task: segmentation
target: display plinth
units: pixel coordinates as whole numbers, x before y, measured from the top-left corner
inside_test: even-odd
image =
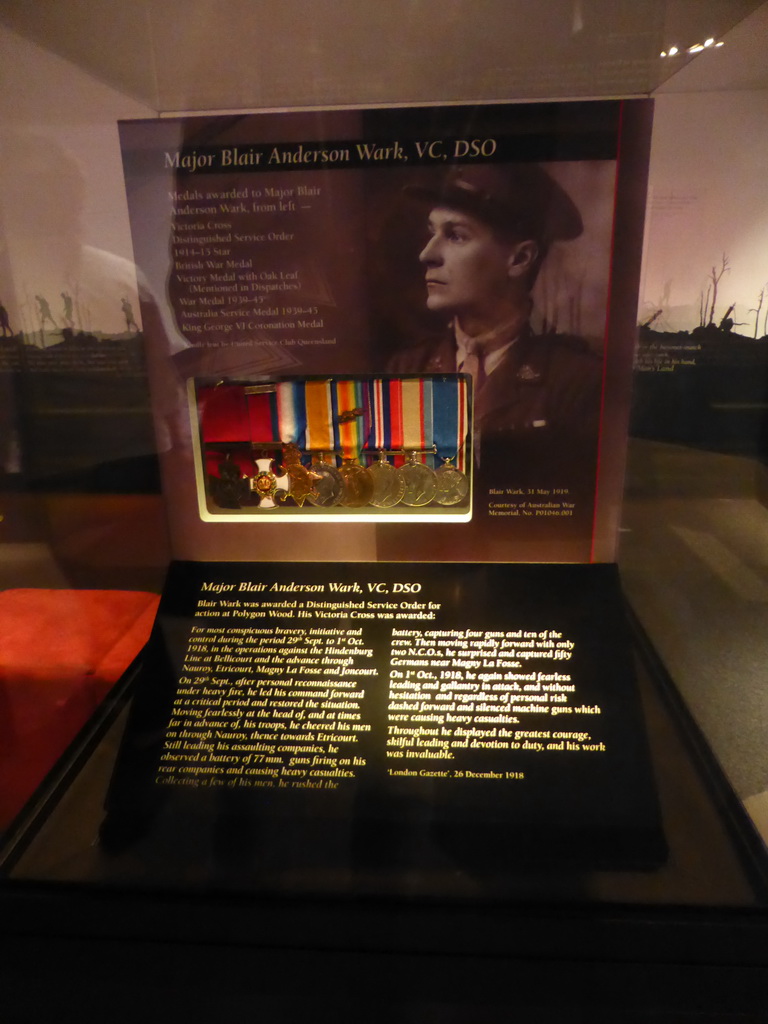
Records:
[[[432,895],[508,891],[509,864],[635,869],[658,866],[665,854],[615,569],[608,565],[616,548],[612,512],[620,497],[651,104],[629,102],[311,111],[122,123],[120,136],[134,247],[142,271],[154,410],[163,432],[163,486],[170,514],[173,563],[108,802],[104,850],[134,852],[168,872],[222,886],[267,891]]]
[[[401,890],[413,873],[462,871],[489,888],[514,862],[611,868],[654,867],[665,854],[616,574],[612,566],[515,566],[360,563],[354,565],[175,563],[170,573],[109,796],[102,838],[107,850],[122,851],[139,841],[144,857],[159,853],[182,874],[203,871],[210,882],[302,891]]]

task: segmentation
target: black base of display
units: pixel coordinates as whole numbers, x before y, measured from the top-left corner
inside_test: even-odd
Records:
[[[316,1015],[317,990],[330,976],[356,979],[354,999],[328,1002],[328,1020],[394,1019],[421,1011],[446,1020],[494,1019],[524,1009],[538,1020],[560,1020],[577,1004],[593,1021],[640,1020],[684,1014],[700,1021],[763,1019],[761,996],[765,989],[766,881],[764,849],[698,731],[676,697],[664,669],[635,622],[629,621],[643,707],[642,728],[648,735],[671,855],[657,870],[592,872],[572,863],[546,867],[504,863],[496,844],[477,841],[487,856],[479,866],[445,846],[430,872],[401,862],[418,847],[368,842],[366,859],[356,858],[357,875],[338,871],[336,892],[321,900],[284,864],[282,879],[276,870],[270,895],[253,894],[253,882],[266,856],[267,821],[258,816],[221,816],[216,823],[199,818],[201,829],[177,836],[151,813],[140,838],[113,787],[110,826],[128,825],[121,852],[109,852],[96,840],[104,797],[122,731],[122,721],[103,734],[63,791],[53,793],[28,827],[21,854],[5,863],[1,933],[11,939],[4,971],[9,1005],[25,1005],[25,1020],[52,990],[91,1008],[110,1000],[130,1014],[147,998],[178,1011],[179,999],[193,1014],[201,999],[201,986],[158,983],[154,967],[160,942],[174,970],[161,976],[218,979],[223,971],[257,972],[264,1005],[283,1013],[287,990],[293,1007]],[[73,959],[87,958],[96,987],[82,987]],[[226,1007],[246,1009],[253,999],[229,985]],[[380,899],[359,899],[365,877],[377,879]],[[205,1005],[222,1006],[219,980],[207,992]],[[389,981],[374,1009],[369,996],[384,975]],[[297,828],[285,821],[281,843],[292,846]],[[31,984],[43,965],[49,987]]]

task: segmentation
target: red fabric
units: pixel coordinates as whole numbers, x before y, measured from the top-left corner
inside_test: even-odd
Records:
[[[249,420],[249,439],[258,444],[276,440],[275,435],[276,403],[276,394],[262,393],[246,396]]]
[[[208,443],[237,442],[246,442],[251,440],[251,431],[247,404],[242,385],[220,385],[215,387],[207,387],[199,389],[197,398],[201,416],[203,442]]]
[[[148,639],[160,597],[145,592],[17,589],[0,592],[0,829],[15,816]]]

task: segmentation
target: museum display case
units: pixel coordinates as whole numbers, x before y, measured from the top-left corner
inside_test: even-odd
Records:
[[[67,996],[93,1009],[136,978],[125,1013],[147,994],[180,1012],[250,1006],[242,972],[258,978],[263,1008],[281,1019],[484,1020],[516,1009],[554,1021],[576,1002],[594,1019],[761,1019],[768,942],[768,779],[765,760],[768,573],[768,316],[764,179],[768,83],[757,43],[768,25],[766,4],[550,2],[531,25],[529,5],[410,4],[363,13],[346,4],[141,3],[3,7],[0,24],[3,57],[0,298],[3,468],[0,516],[0,929],[14,944],[6,966],[16,1002],[44,1011],[31,980],[40,965]],[[153,962],[157,949],[189,983],[181,993]],[[231,978],[228,996],[199,981],[206,971]],[[73,985],[80,956],[90,958],[88,994]]]

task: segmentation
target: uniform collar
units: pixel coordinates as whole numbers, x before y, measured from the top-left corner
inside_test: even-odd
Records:
[[[521,328],[519,316],[511,320],[479,335],[471,337],[465,333],[455,319],[453,327],[457,350],[457,367],[461,367],[467,355],[473,351],[481,351],[484,357],[483,361],[484,371],[486,376],[490,375],[503,359],[509,349],[517,339]]]

